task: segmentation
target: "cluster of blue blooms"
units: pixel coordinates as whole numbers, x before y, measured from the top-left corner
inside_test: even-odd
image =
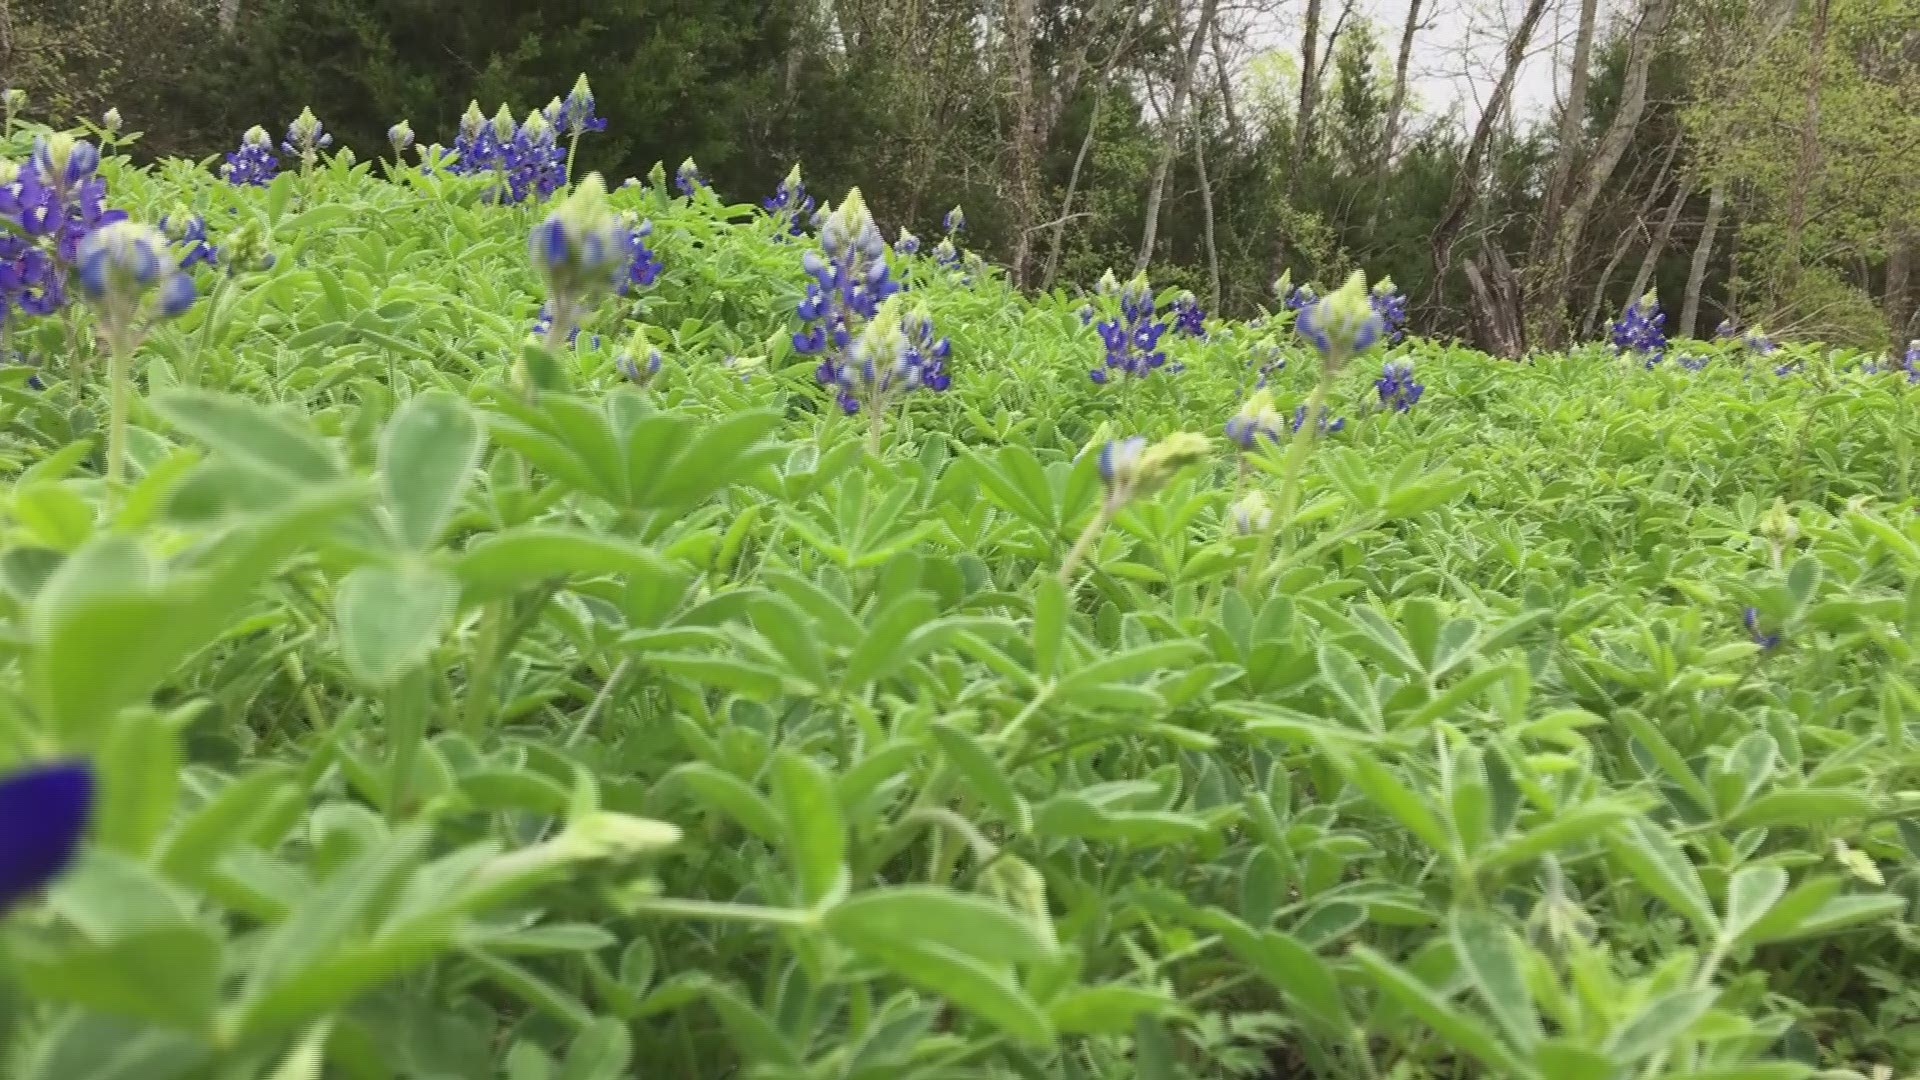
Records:
[[[220,174],[233,186],[266,186],[278,171],[278,162],[271,137],[263,127],[255,126],[245,133],[238,148],[226,155]]]
[[[1382,375],[1375,383],[1381,405],[1394,411],[1406,412],[1419,401],[1425,389],[1424,384],[1416,382],[1413,361],[1403,357],[1387,361],[1383,366]]]
[[[1194,294],[1188,291],[1183,291],[1174,298],[1169,307],[1169,313],[1173,318],[1172,327],[1176,332],[1189,337],[1204,339],[1207,335],[1205,324],[1206,315]]]
[[[1101,280],[1100,291],[1105,295],[1118,295],[1118,315],[1099,321],[1095,327],[1105,346],[1104,365],[1089,372],[1092,382],[1103,385],[1116,375],[1144,378],[1167,363],[1167,354],[1160,344],[1169,324],[1158,318],[1153,292],[1144,273],[1121,286],[1110,273]]]
[[[1390,344],[1397,344],[1405,337],[1408,299],[1389,278],[1382,278],[1370,292],[1369,299],[1375,314],[1381,318],[1385,327],[1384,340]]]
[[[106,180],[98,175],[99,151],[89,142],[62,135],[37,140],[26,165],[0,177],[0,289],[0,327],[6,324],[14,312],[37,316],[51,315],[67,304],[67,270],[78,263],[83,240],[101,228],[127,218],[124,212],[106,208]]]
[[[773,195],[763,200],[763,209],[781,224],[785,234],[797,238],[805,235],[806,229],[811,222],[816,206],[815,199],[806,192],[799,166],[795,165],[777,187]],[[911,239],[903,230],[902,240]],[[913,252],[901,249],[905,255]]]
[[[1652,368],[1662,360],[1667,346],[1667,339],[1664,332],[1665,314],[1659,305],[1656,293],[1652,290],[1628,305],[1620,317],[1611,324],[1610,335],[1613,346],[1618,354],[1631,354],[1643,359],[1646,367]]]
[[[446,170],[455,175],[491,175],[497,180],[484,197],[495,204],[520,204],[531,198],[544,200],[567,185],[567,152],[559,145],[557,130],[544,111],[531,112],[524,123],[516,124],[510,111],[504,104],[491,120],[486,119],[474,101],[462,118],[453,148],[455,158]]]
[[[943,392],[951,383],[944,363],[950,352],[950,341],[936,335],[930,316],[923,309],[901,315],[886,303],[903,289],[892,275],[887,245],[857,187],[821,221],[820,252],[806,251],[801,264],[811,278],[796,311],[804,326],[792,336],[793,347],[801,354],[821,356],[815,375],[821,385],[835,388],[839,405],[851,415],[864,407],[877,410],[895,394],[912,388]],[[882,320],[883,309],[892,313]]]
[[[709,182],[705,179],[696,163],[691,157],[682,162],[676,171],[674,182],[675,188],[681,195],[691,198],[700,190],[710,188]]]

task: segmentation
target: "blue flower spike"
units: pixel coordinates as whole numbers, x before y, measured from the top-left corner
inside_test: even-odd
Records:
[[[1226,422],[1225,431],[1227,439],[1243,451],[1251,452],[1263,442],[1274,443],[1281,441],[1286,423],[1273,404],[1271,392],[1260,389],[1248,399],[1237,413]]]
[[[396,163],[400,161],[406,152],[415,142],[415,134],[408,121],[403,120],[389,128],[388,137],[394,153],[394,159]]]
[[[1352,357],[1366,351],[1382,340],[1386,332],[1386,323],[1375,310],[1363,272],[1355,272],[1343,287],[1328,296],[1301,307],[1294,327],[1321,354],[1322,360],[1329,370],[1337,369]]]
[[[91,815],[95,791],[93,771],[84,761],[69,761],[23,769],[0,778],[0,915],[47,886],[72,863]]]
[[[1407,412],[1419,401],[1424,392],[1424,385],[1416,381],[1413,361],[1406,357],[1397,357],[1386,362],[1383,366],[1382,375],[1375,383],[1381,405],[1396,412]]]

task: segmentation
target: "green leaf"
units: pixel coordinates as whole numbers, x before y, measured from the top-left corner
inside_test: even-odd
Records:
[[[1663,829],[1644,819],[1635,819],[1610,837],[1614,854],[1643,886],[1689,920],[1703,936],[1714,937],[1719,931],[1718,920],[1708,902],[1704,887],[1695,868],[1684,852]]]
[[[336,456],[318,436],[285,415],[243,398],[200,391],[177,390],[155,396],[153,407],[176,427],[245,466],[291,484],[319,484],[338,479],[343,475]]]
[[[528,585],[545,580],[614,575],[670,574],[675,570],[656,551],[612,537],[547,527],[528,527],[494,534],[465,551],[453,565],[453,573],[458,577],[470,602],[508,595]]]
[[[1786,892],[1789,877],[1784,869],[1772,866],[1748,866],[1737,871],[1728,879],[1726,913],[1722,934],[1727,941],[1737,941],[1766,915]]]
[[[33,996],[51,1002],[62,1002],[188,1032],[204,1032],[211,1020],[221,981],[222,942],[209,931],[199,926],[171,926],[133,931],[100,943],[87,943],[56,951],[24,950],[13,958],[15,972],[23,985]]]
[[[1015,1038],[1038,1045],[1051,1045],[1055,1035],[1048,1016],[1012,979],[1005,969],[997,968],[968,953],[926,941],[887,939],[861,939],[856,951],[925,990],[941,996],[962,1009],[974,1013]]]
[[[1318,651],[1318,662],[1322,681],[1352,716],[1368,729],[1378,731],[1382,728],[1381,710],[1371,681],[1352,655],[1336,646],[1326,645]]]
[[[721,1018],[733,1046],[747,1065],[764,1063],[796,1070],[800,1068],[802,1060],[799,1052],[772,1021],[731,987],[709,981],[704,987],[706,998]]]
[[[354,678],[373,689],[386,689],[432,657],[454,615],[460,595],[459,582],[445,570],[424,564],[409,563],[398,565],[366,565],[355,570],[342,582],[335,602],[343,661]]]
[[[1714,1067],[1696,1071],[1666,1073],[1663,1080],[1802,1080],[1814,1071],[1810,1066],[1797,1062],[1773,1061]]]
[[[1279,931],[1256,931],[1222,913],[1212,913],[1207,923],[1218,931],[1231,952],[1327,1032],[1344,1033],[1352,1023],[1334,970],[1309,947],[1293,936]]]
[[[763,595],[752,607],[753,627],[769,642],[794,675],[815,687],[824,689],[830,685],[826,664],[818,644],[817,636],[795,604],[777,592]]]
[[[1040,934],[1035,923],[1005,906],[980,896],[939,887],[910,885],[861,892],[835,905],[825,916],[825,927],[847,946],[865,952],[888,945],[932,944],[963,954],[987,965],[1035,964],[1050,959],[1056,950],[1052,942]]]
[[[782,751],[775,759],[773,771],[774,802],[784,826],[789,859],[799,881],[802,902],[808,905],[828,905],[844,894],[849,884],[846,829],[830,773],[815,761],[792,751]]]
[[[1541,1043],[1534,1050],[1533,1057],[1537,1074],[1547,1080],[1618,1080],[1620,1073],[1619,1066],[1605,1054],[1565,1039],[1553,1039]]]
[[[381,444],[379,467],[386,498],[402,543],[423,552],[434,544],[445,529],[479,463],[484,440],[478,419],[466,402],[450,394],[436,391],[422,394],[407,401],[388,424]]]
[[[1058,673],[1061,652],[1066,636],[1066,620],[1068,605],[1065,587],[1054,576],[1042,574],[1035,588],[1033,621],[1031,639],[1034,656],[1034,673],[1042,679],[1051,679]]]
[[[1491,914],[1457,909],[1450,922],[1450,937],[1463,970],[1512,1044],[1527,1052],[1542,1039],[1542,1030],[1527,986],[1516,943],[1510,931]]]
[[[1631,1064],[1636,1063],[1665,1047],[1689,1028],[1710,1008],[1719,994],[1715,988],[1690,988],[1671,992],[1646,1004],[1635,1017],[1614,1033],[1605,1049],[1617,1060]]]
[[[570,1048],[557,1080],[618,1080],[627,1074],[632,1054],[632,1042],[625,1024],[613,1018],[602,1017],[578,1036]]]
[[[722,812],[766,843],[779,844],[783,830],[773,804],[751,786],[733,774],[701,762],[689,762],[670,772],[663,784],[676,780],[711,808]]]
[[[1364,946],[1354,946],[1353,956],[1386,997],[1431,1028],[1456,1050],[1478,1060],[1502,1075],[1524,1076],[1531,1075],[1524,1063],[1510,1052],[1491,1031],[1470,1015],[1455,1008],[1416,977]]]
[[[1032,815],[1026,802],[1017,793],[1010,779],[999,763],[971,734],[945,723],[935,723],[929,730],[940,749],[947,765],[959,772],[966,781],[968,793],[979,799],[1007,825],[1017,832],[1028,832],[1032,827]]]
[[[1136,1018],[1142,1015],[1158,1015],[1173,1007],[1174,1002],[1162,993],[1144,987],[1122,984],[1107,984],[1070,991],[1051,1001],[1047,1008],[1047,1015],[1054,1028],[1061,1033],[1116,1036],[1126,1034],[1132,1029]]]
[[[1378,808],[1384,810],[1437,853],[1450,854],[1453,846],[1439,819],[1425,801],[1399,781],[1386,766],[1371,756],[1355,756],[1346,763],[1347,779]]]
[[[1088,664],[1062,678],[1056,687],[1056,696],[1063,701],[1070,701],[1105,684],[1122,682],[1152,672],[1174,667],[1192,658],[1200,649],[1197,643],[1188,640],[1147,645],[1124,651]]]
[[[1837,820],[1862,817],[1875,813],[1880,803],[1866,792],[1843,789],[1799,789],[1772,791],[1750,802],[1731,819],[1730,824],[1740,828],[1764,828],[1785,825],[1813,827]]]
[[[140,712],[123,715],[109,735],[99,757],[100,793],[93,834],[100,843],[135,857],[145,857],[172,817],[178,793],[181,753],[178,740],[168,720],[156,714]]]
[[[1859,925],[1892,917],[1906,909],[1907,901],[1899,896],[1887,894],[1837,896],[1789,925],[1774,925],[1770,919],[1764,919],[1751,930],[1746,940],[1755,944],[1803,939],[1841,931]]]
[[[1163,1023],[1155,1016],[1143,1013],[1137,1016],[1134,1023],[1134,1080],[1180,1080],[1185,1074],[1181,1068],[1175,1042]]]

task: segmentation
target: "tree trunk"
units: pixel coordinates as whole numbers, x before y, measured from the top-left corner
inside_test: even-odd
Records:
[[[1707,213],[1693,252],[1678,328],[1678,337],[1695,338],[1700,299],[1707,270],[1710,261],[1720,218],[1724,208],[1724,186],[1716,182],[1711,186]]]
[[[1409,0],[1407,15],[1404,25],[1396,61],[1393,87],[1389,101],[1380,153],[1375,165],[1373,179],[1374,199],[1367,221],[1367,230],[1370,234],[1377,226],[1384,199],[1385,181],[1398,135],[1407,93],[1409,63],[1421,8],[1421,0]]]
[[[1216,239],[1215,213],[1205,153],[1205,133],[1196,126],[1194,134],[1194,157],[1203,209],[1203,240],[1208,262],[1210,289],[1209,306],[1216,310],[1220,307],[1222,292],[1220,263]]]
[[[231,33],[236,29],[239,16],[240,0],[219,0],[217,11],[217,24],[223,32]]]
[[[1889,244],[1884,305],[1895,351],[1903,350],[1910,335],[1914,332],[1915,310],[1912,292],[1912,277],[1917,248],[1920,244],[1920,232],[1910,223],[1895,223]]]
[[[1485,157],[1501,113],[1505,111],[1520,67],[1525,59],[1528,45],[1545,9],[1546,0],[1530,0],[1508,45],[1502,73],[1476,126],[1446,207],[1430,238],[1430,251],[1435,269],[1431,303],[1436,307],[1444,306],[1446,282],[1451,266],[1452,248],[1476,201]]]
[[[1300,87],[1288,169],[1289,178],[1288,189],[1291,193],[1294,178],[1298,175],[1298,163],[1312,150],[1312,121],[1317,103],[1319,66],[1316,61],[1322,5],[1322,0],[1307,0],[1301,46]]]
[[[1531,307],[1547,348],[1559,347],[1566,340],[1569,318],[1567,309],[1574,265],[1588,218],[1630,142],[1645,108],[1649,69],[1657,43],[1673,11],[1674,0],[1643,0],[1640,20],[1631,37],[1620,102],[1615,117],[1600,140],[1559,226],[1540,277],[1541,283],[1536,302]]]
[[[1015,245],[1011,268],[1013,282],[1017,288],[1026,284],[1036,206],[1034,174],[1036,168],[1038,127],[1035,116],[1032,59],[1035,0],[1007,0],[1007,31],[1013,83],[1013,198]]]
[[[1050,289],[1055,281],[1062,252],[1065,230],[1072,213],[1072,209],[1084,167],[1094,144],[1107,87],[1107,72],[1103,72],[1085,133],[1071,170],[1058,221],[1055,223],[1048,256],[1040,284],[1042,290]]]
[[[1820,98],[1824,75],[1824,56],[1830,4],[1828,0],[1813,0],[1813,20],[1809,35],[1809,67],[1800,137],[1800,151],[1789,193],[1785,246],[1790,271],[1782,285],[1791,290],[1801,264],[1801,243],[1805,225],[1807,196],[1820,166],[1819,140]]]
[[[1635,239],[1644,229],[1644,225],[1659,197],[1665,190],[1673,162],[1683,143],[1683,137],[1677,136],[1670,141],[1652,183],[1635,210],[1632,227],[1622,231],[1594,289],[1587,311],[1579,327],[1582,337],[1589,337],[1597,332],[1602,308],[1613,275],[1630,250]]]
[[[1217,19],[1210,32],[1211,51],[1215,64],[1217,82],[1224,118],[1236,144],[1243,145],[1247,142],[1247,134],[1236,109],[1230,75]]]
[[[1559,120],[1555,158],[1530,244],[1531,260],[1537,265],[1543,262],[1549,242],[1558,232],[1568,186],[1581,145],[1591,62],[1591,54],[1598,0],[1583,0],[1570,68],[1569,90]]]
[[[1135,273],[1143,273],[1151,260],[1157,236],[1159,218],[1167,178],[1183,129],[1186,104],[1217,5],[1217,0],[1201,0],[1198,21],[1191,39],[1184,64],[1177,77],[1165,123],[1166,127],[1161,153],[1155,167],[1148,194],[1143,235],[1136,260]]]
[[[1468,261],[1464,269],[1469,284],[1473,334],[1477,347],[1488,354],[1513,359],[1523,356],[1527,349],[1520,290],[1514,270],[1503,252],[1495,244],[1484,244],[1480,255]]]
[[[1677,221],[1692,191],[1694,170],[1690,167],[1682,176],[1642,259],[1629,297],[1637,297],[1643,295],[1652,280],[1657,269],[1658,260],[1664,253],[1670,241]]]

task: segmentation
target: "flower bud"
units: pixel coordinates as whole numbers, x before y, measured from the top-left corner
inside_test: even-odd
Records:
[[[519,130],[520,134],[535,142],[547,142],[554,137],[554,128],[544,113],[537,110],[529,113]]]
[[[1355,272],[1342,288],[1300,310],[1295,327],[1321,354],[1325,363],[1335,367],[1378,342],[1385,330],[1385,323],[1375,310],[1370,300],[1363,272]]]
[[[1119,294],[1122,286],[1113,272],[1110,268],[1102,276],[1096,284],[1096,292],[1100,295],[1106,296]]]
[[[254,125],[243,136],[243,144],[250,147],[269,147],[273,144],[271,136],[262,126]]]
[[[1151,493],[1167,483],[1182,468],[1204,457],[1210,446],[1209,440],[1197,434],[1180,431],[1148,447],[1143,435],[1107,442],[1100,451],[1097,466],[1105,491],[1107,509],[1110,514],[1135,497]]]
[[[117,108],[109,108],[102,117],[102,130],[109,134],[116,134],[122,129],[123,119]]]
[[[914,255],[918,253],[920,246],[920,239],[903,227],[900,232],[898,237],[894,244],[895,251],[903,255]]]
[[[57,190],[64,190],[79,184],[97,169],[100,161],[98,150],[89,142],[66,133],[55,133],[48,137],[36,139],[30,159],[38,171],[42,182]]]
[[[509,106],[503,104],[492,118],[491,125],[491,132],[496,141],[503,144],[510,142],[514,137],[517,131],[517,126]]]
[[[485,115],[481,110],[477,100],[473,100],[459,121],[459,133],[461,138],[470,141],[478,137],[487,122]]]
[[[1257,491],[1250,491],[1229,508],[1229,520],[1235,532],[1242,537],[1266,532],[1273,524],[1273,510],[1263,494]]]
[[[405,151],[415,143],[415,134],[408,121],[403,120],[389,128],[388,135],[397,163]]]
[[[337,161],[345,168],[352,169],[357,162],[357,157],[351,148],[343,146],[334,156]]]
[[[963,209],[956,205],[943,216],[943,227],[950,234],[958,234],[966,229],[966,219]]]
[[[14,183],[20,177],[20,167],[11,161],[0,159],[0,187],[5,187]]]
[[[286,139],[291,152],[296,152],[304,158],[310,157],[319,149],[331,146],[333,138],[325,132],[323,124],[308,106],[299,115],[289,126]]]
[[[16,88],[6,88],[0,95],[0,105],[4,105],[4,111],[10,120],[26,109],[28,105],[28,97],[24,90]]]
[[[675,178],[676,187],[683,195],[692,196],[697,189],[707,186],[697,164],[690,156],[677,167]]]
[[[102,319],[113,334],[126,335],[135,333],[135,320],[145,298],[157,292],[155,312],[160,318],[171,318],[185,311],[195,299],[192,278],[178,270],[169,254],[165,235],[153,227],[123,220],[106,225],[82,238],[77,255],[78,277],[85,297],[99,309]]]
[[[1759,533],[1774,544],[1783,547],[1793,544],[1799,538],[1800,532],[1794,517],[1783,499],[1777,498],[1769,509],[1763,514],[1759,523]]]
[[[626,239],[618,217],[609,209],[604,182],[596,172],[585,177],[573,193],[534,228],[530,238],[530,251],[536,272],[546,280],[550,294],[556,301],[571,302],[613,288],[625,267]]]
[[[1226,422],[1225,431],[1228,439],[1244,451],[1254,450],[1262,440],[1277,442],[1281,440],[1285,421],[1273,405],[1271,391],[1260,390],[1250,397],[1236,414]]]
[[[1292,292],[1291,271],[1284,271],[1276,280],[1273,285],[1276,295],[1284,302]]]
[[[634,342],[617,358],[616,365],[623,376],[635,386],[645,387],[657,376],[663,365],[663,358],[658,349],[648,345],[640,335],[636,334]]]
[[[221,263],[230,276],[266,272],[277,260],[268,245],[267,231],[256,221],[248,221],[222,238]]]

